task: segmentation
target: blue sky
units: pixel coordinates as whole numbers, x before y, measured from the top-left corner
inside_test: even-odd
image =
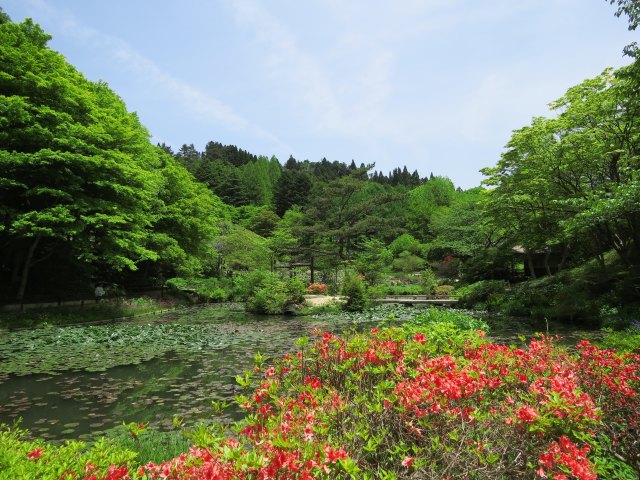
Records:
[[[299,159],[373,163],[383,172],[402,165],[425,174],[447,175],[462,188],[477,186],[483,178],[478,169],[495,164],[512,131],[529,123],[533,116],[548,114],[546,105],[563,94],[567,88],[601,72],[606,67],[628,64],[621,54],[623,46],[638,38],[638,32],[628,32],[626,19],[614,17],[614,9],[606,0],[269,0],[109,0],[3,0],[1,6],[16,22],[30,16],[54,37],[50,44],[91,80],[105,80],[139,116],[155,142],[164,142],[176,148],[192,142],[201,151],[209,140],[232,144],[259,155],[276,156],[284,163],[290,154]]]

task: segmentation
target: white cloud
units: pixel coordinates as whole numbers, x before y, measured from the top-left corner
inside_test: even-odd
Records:
[[[165,95],[176,100],[188,111],[202,119],[222,124],[227,128],[235,129],[265,140],[281,148],[290,148],[274,135],[261,127],[250,122],[231,107],[215,97],[195,87],[189,83],[168,73],[154,62],[139,53],[124,41],[119,38],[106,34],[85,25],[81,25],[74,16],[58,8],[53,7],[46,0],[30,0],[31,7],[38,13],[39,18],[45,15],[60,25],[66,35],[75,37],[77,42],[88,45],[106,51],[109,56],[121,64],[125,69],[134,74],[138,78],[157,86]]]

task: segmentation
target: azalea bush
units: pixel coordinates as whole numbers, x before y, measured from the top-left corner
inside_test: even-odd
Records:
[[[327,291],[327,287],[328,288],[326,284],[318,283],[311,283],[311,284],[307,286],[306,291],[309,294],[314,294],[325,295]]]
[[[246,392],[235,399],[248,412],[245,419],[231,426],[199,426],[188,433],[195,446],[178,457],[155,465],[115,464],[112,469],[128,467],[127,478],[164,479],[441,479],[476,478],[590,480],[598,478],[637,479],[640,471],[640,447],[637,433],[640,426],[640,356],[634,353],[620,354],[582,341],[575,349],[561,346],[556,339],[541,336],[522,346],[504,346],[486,340],[482,322],[457,312],[444,319],[434,310],[402,326],[377,327],[365,333],[350,332],[340,336],[320,331],[316,340],[300,339],[298,352],[270,364],[257,354],[255,369],[236,377]],[[38,464],[48,453],[35,460],[29,459],[30,444],[13,457],[13,462]],[[110,478],[103,469],[94,478]],[[90,478],[80,472],[75,478]]]
[[[68,441],[61,445],[53,445],[42,440],[30,440],[26,438],[28,432],[16,427],[0,426],[0,480],[32,479],[45,480],[76,480],[80,479],[95,480],[129,480],[130,465],[135,462],[136,454],[129,450],[118,447],[108,439],[104,438],[90,445],[79,441]]]

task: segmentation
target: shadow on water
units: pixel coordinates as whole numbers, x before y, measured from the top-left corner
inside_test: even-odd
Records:
[[[171,314],[161,319],[106,325],[93,325],[12,332],[0,338],[0,423],[12,423],[22,417],[22,425],[35,435],[50,439],[85,438],[99,434],[124,422],[147,422],[161,430],[170,429],[174,415],[183,417],[187,423],[212,420],[211,401],[216,400],[230,401],[240,392],[233,377],[253,367],[253,356],[257,351],[271,358],[295,350],[295,339],[311,334],[316,328],[337,332],[354,328],[358,330],[371,328],[387,315],[326,315],[315,317],[290,317],[258,316],[215,306],[206,306]],[[516,319],[489,319],[493,338],[503,343],[520,344],[519,334],[531,337],[534,331],[546,331],[538,324]],[[587,333],[571,331],[554,323],[548,333],[562,335],[570,341]],[[238,419],[243,413],[234,404],[225,411],[226,419]],[[393,313],[401,320],[412,315],[416,310],[403,308]]]
[[[131,322],[126,324],[54,328],[9,333],[0,340],[0,423],[11,423],[22,417],[21,426],[30,430],[35,435],[51,439],[80,438],[97,435],[124,422],[148,422],[159,429],[170,429],[173,416],[182,416],[187,422],[211,420],[211,400],[232,400],[239,392],[234,377],[253,366],[253,356],[257,351],[270,358],[295,350],[295,339],[312,333],[315,328],[339,331],[355,327],[366,328],[375,322],[365,319],[354,324],[354,319],[335,316],[326,318],[261,316],[210,306],[173,314],[153,322]],[[242,412],[232,405],[224,414],[229,418],[239,418]]]

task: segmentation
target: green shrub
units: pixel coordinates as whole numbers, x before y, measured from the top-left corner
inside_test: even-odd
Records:
[[[450,297],[455,289],[455,287],[451,285],[440,285],[436,287],[435,286],[434,295],[437,298],[446,298]]]
[[[404,233],[392,241],[388,248],[392,254],[397,258],[401,253],[406,251],[415,255],[422,255],[422,246],[418,240],[408,233]]]
[[[60,480],[67,471],[80,473],[80,479],[95,473],[97,478],[105,478],[110,465],[124,466],[124,470],[133,464],[137,456],[135,452],[119,446],[109,439],[103,438],[91,444],[78,441],[68,441],[61,445],[54,445],[39,439],[33,440],[27,438],[28,432],[18,428],[0,424],[0,480],[25,480],[29,479],[48,480]],[[78,478],[76,475],[67,478]]]
[[[286,289],[289,296],[289,302],[291,303],[300,304],[304,302],[304,296],[307,292],[305,282],[299,278],[294,276],[287,279],[286,284]]]
[[[619,331],[614,331],[610,329],[605,329],[605,334],[603,340],[599,343],[603,348],[614,349],[620,352],[640,354],[640,323],[636,323],[625,330]]]
[[[508,287],[508,283],[501,280],[484,280],[459,288],[456,293],[460,296],[459,305],[463,307],[484,309],[489,310],[496,310],[502,302]]]
[[[166,281],[166,285],[170,288],[182,291],[193,291],[202,299],[206,301],[219,302],[228,301],[231,295],[232,286],[229,281],[215,277],[201,278],[194,278],[188,279],[177,277]]]
[[[256,313],[275,314],[283,314],[290,299],[290,294],[286,284],[280,280],[276,274],[272,273],[267,273],[261,282],[256,288],[248,297],[246,301],[246,307],[248,311]]]
[[[430,268],[426,268],[422,273],[421,280],[421,285],[424,294],[429,295],[433,295],[436,288],[438,284],[436,277],[434,273]]]
[[[584,279],[575,277],[568,272],[562,272],[555,275],[532,280],[518,284],[511,293],[501,309],[505,314],[519,316],[530,316],[534,318],[541,318],[573,320],[578,318],[585,319],[597,319],[602,302],[590,291],[588,282]]]
[[[254,293],[267,278],[271,273],[264,270],[254,270],[235,278],[235,299],[239,301],[247,301],[250,296],[254,294]]]
[[[398,258],[394,259],[392,263],[392,269],[397,272],[407,273],[416,272],[425,268],[426,262],[425,260],[407,251],[404,251],[399,254]]]
[[[137,434],[131,434],[132,429],[125,425],[121,425],[107,432],[107,437],[117,449],[133,452],[137,454],[136,461],[139,464],[146,464],[150,462],[158,463],[178,456],[183,453],[187,452],[191,444],[182,431],[173,431],[165,432],[146,427],[134,429]]]
[[[367,288],[363,280],[359,275],[353,274],[348,274],[345,278],[342,288],[342,294],[347,297],[346,303],[344,305],[344,309],[348,311],[363,311],[368,305],[368,301]]]

